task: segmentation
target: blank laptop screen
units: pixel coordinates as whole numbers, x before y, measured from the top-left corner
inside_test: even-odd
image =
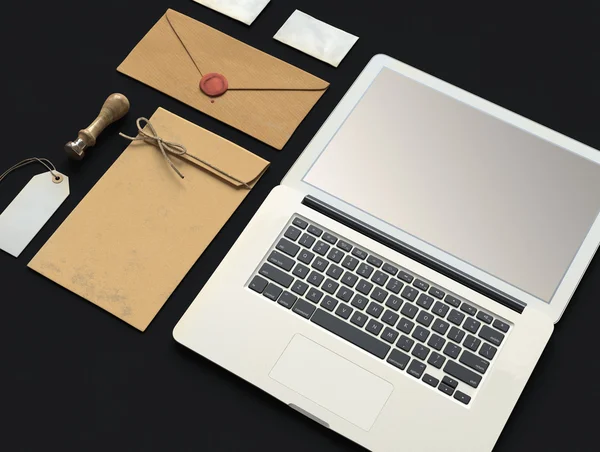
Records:
[[[550,301],[600,211],[600,165],[522,130],[388,69],[383,69],[304,178],[305,182],[457,258],[546,302]]]

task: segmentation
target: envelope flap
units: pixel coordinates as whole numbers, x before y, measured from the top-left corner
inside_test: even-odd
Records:
[[[200,70],[202,74],[217,73],[224,75],[228,81],[230,90],[242,89],[271,90],[325,90],[330,84],[306,72],[250,46],[176,11],[169,9],[165,17],[185,48]]]
[[[167,141],[181,144],[186,147],[188,153],[209,164],[208,166],[189,157],[182,157],[189,165],[177,166],[184,175],[191,171],[201,171],[198,166],[237,187],[241,187],[244,183],[251,186],[254,181],[269,167],[269,162],[235,144],[184,119],[160,107],[149,120],[154,127],[159,137]],[[165,168],[171,171],[166,161]],[[160,152],[155,147],[153,152]]]

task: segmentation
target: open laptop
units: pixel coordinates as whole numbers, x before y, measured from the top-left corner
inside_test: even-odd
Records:
[[[562,314],[600,243],[600,155],[597,151],[389,57],[380,55],[374,57],[282,182],[275,188],[174,330],[175,340],[241,377],[323,425],[372,450],[485,452],[493,447]]]

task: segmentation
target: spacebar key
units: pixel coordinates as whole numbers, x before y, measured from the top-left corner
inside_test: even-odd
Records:
[[[316,313],[312,317],[311,321],[324,328],[334,334],[350,342],[364,350],[384,360],[391,347],[383,342],[376,339],[372,336],[356,328],[345,322],[322,310],[318,309]]]

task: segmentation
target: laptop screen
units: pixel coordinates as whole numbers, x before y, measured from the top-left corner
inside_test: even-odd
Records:
[[[546,302],[550,301],[600,211],[600,165],[555,145],[386,68],[384,68],[305,176],[305,182],[505,282]]]

